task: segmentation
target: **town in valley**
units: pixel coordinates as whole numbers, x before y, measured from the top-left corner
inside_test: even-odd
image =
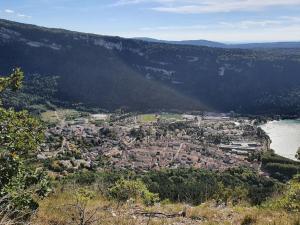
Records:
[[[97,114],[83,113],[73,110],[59,110],[45,112],[41,117],[49,124],[46,133],[46,142],[42,146],[37,158],[48,163],[48,168],[55,174],[61,176],[83,169],[98,170],[105,168],[123,169],[130,169],[138,171],[158,170],[164,168],[193,168],[223,171],[229,168],[242,166],[260,170],[260,154],[269,149],[270,143],[269,137],[257,125],[257,121],[253,119],[238,117],[227,114],[208,113],[178,114],[165,113],[149,114],[118,113],[110,114]]]

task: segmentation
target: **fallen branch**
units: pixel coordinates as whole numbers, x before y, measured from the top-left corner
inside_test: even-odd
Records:
[[[183,211],[178,213],[172,214],[168,214],[160,212],[148,212],[144,211],[146,212],[135,212],[136,215],[141,215],[147,217],[164,217],[169,218],[182,217],[186,217],[186,213]]]

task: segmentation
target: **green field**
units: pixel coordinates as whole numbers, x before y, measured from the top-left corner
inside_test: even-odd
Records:
[[[60,121],[58,120],[69,120],[67,119],[71,117],[73,118],[80,117],[80,113],[78,111],[70,109],[59,109],[55,111],[47,111],[41,114],[41,119],[45,122],[52,123],[56,123]]]
[[[162,120],[173,121],[182,120],[182,115],[180,114],[164,114],[160,115],[160,117]]]
[[[154,114],[142,114],[144,115],[140,115],[138,118],[139,121],[144,123],[155,122],[157,121],[156,115]]]
[[[167,121],[175,121],[182,120],[182,115],[180,114],[170,114],[164,113],[166,114],[159,114],[161,115],[153,114],[143,114],[138,117],[139,122],[145,123],[156,122],[158,117],[159,118],[162,120]]]

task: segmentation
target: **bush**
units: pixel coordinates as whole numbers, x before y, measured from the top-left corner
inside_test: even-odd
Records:
[[[41,171],[31,169],[25,166],[24,162],[15,155],[0,155],[0,197],[7,196],[7,204],[11,209],[26,210],[35,210],[38,206],[36,199],[38,197],[43,197],[47,195],[50,190],[50,181],[45,174]]]
[[[295,175],[300,172],[300,162],[285,158],[281,156],[277,155],[273,153],[268,152],[263,155],[262,160],[262,168],[267,171],[270,175],[272,177],[281,181],[285,182],[289,180]]]
[[[244,200],[247,200],[254,205],[260,204],[280,188],[279,184],[276,180],[261,176],[257,172],[244,168],[235,168],[219,173],[205,170],[193,169],[177,169],[156,171],[152,171],[142,176],[144,183],[148,186],[150,191],[154,193],[159,193],[160,199],[169,199],[174,202],[184,202],[197,205],[206,201],[214,199],[220,201],[226,202],[230,199],[234,204]],[[234,194],[231,190],[235,190]]]
[[[155,202],[158,196],[162,201],[167,199],[171,202],[182,202],[197,205],[208,200],[215,200],[224,203],[231,202],[235,204],[242,202],[248,202],[254,205],[259,205],[268,198],[281,191],[284,185],[273,179],[260,175],[255,171],[245,168],[239,168],[231,169],[221,172],[217,172],[198,169],[181,169],[169,169],[136,174],[134,171],[126,170],[119,171],[87,172],[77,173],[67,177],[64,181],[82,185],[87,185],[95,184],[104,196],[108,196],[121,202],[124,202],[131,198],[143,198],[146,204],[153,204],[150,202]],[[154,195],[149,194],[146,190],[152,193],[158,193]],[[127,180],[123,180],[125,176]]]
[[[159,197],[162,199],[170,199],[171,201],[186,202],[194,204],[198,204],[203,202],[213,197],[218,189],[218,183],[216,174],[212,172],[202,170],[188,169],[173,169],[175,170],[170,170],[152,171],[144,175],[142,178],[149,188],[150,191],[154,193],[159,193]]]
[[[267,163],[264,168],[268,171],[273,174],[275,173],[279,173],[289,178],[291,178],[298,173],[299,170],[300,172],[300,167],[296,165],[290,164],[271,163]]]
[[[300,212],[300,175],[297,175],[296,177],[289,182],[285,191],[281,196],[274,200],[272,200],[264,205],[271,208],[279,209],[278,208],[284,209],[291,212]]]
[[[87,171],[82,171],[72,176],[76,183],[76,184],[83,185],[90,185],[94,183],[95,181],[96,183],[97,175],[97,174],[93,172]]]
[[[256,223],[256,218],[255,218],[250,215],[246,215],[243,220],[242,219],[241,225],[251,225]]]
[[[158,195],[150,192],[147,188],[145,184],[140,180],[131,180],[119,179],[121,180],[117,181],[115,185],[109,189],[109,196],[113,199],[117,200],[119,202],[125,202],[130,199],[139,200],[141,199],[145,205],[152,205],[156,202],[159,201]]]

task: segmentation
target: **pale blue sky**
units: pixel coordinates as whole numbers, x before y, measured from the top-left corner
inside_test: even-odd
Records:
[[[300,41],[300,0],[0,0],[0,18],[50,27],[55,27],[106,35],[116,35],[126,37],[148,37],[171,40],[203,39],[226,42],[254,42],[277,41]]]

